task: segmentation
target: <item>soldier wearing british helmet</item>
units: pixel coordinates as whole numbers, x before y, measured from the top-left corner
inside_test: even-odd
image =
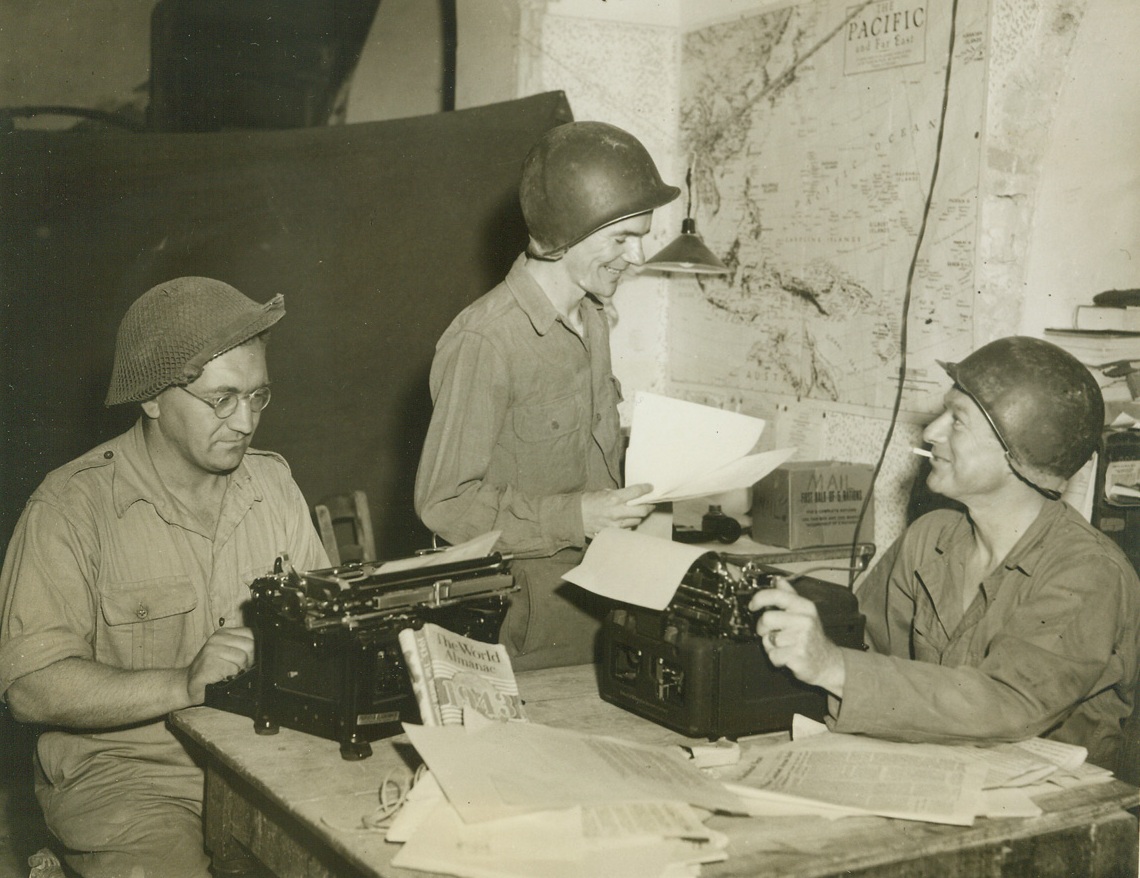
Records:
[[[184,276],[155,286],[133,302],[119,325],[107,405],[138,405],[138,419],[131,429],[49,474],[29,500],[9,544],[0,585],[0,690],[17,720],[44,725],[36,747],[36,797],[72,871],[89,878],[124,876],[209,878],[210,860],[202,846],[203,771],[165,724],[168,712],[204,702],[205,687],[250,666],[255,642],[240,613],[254,578],[271,572],[278,553],[288,553],[302,569],[327,566],[327,557],[310,519],[308,507],[283,458],[249,446],[271,394],[266,357],[267,332],[285,313],[281,295],[259,304],[220,280]]]

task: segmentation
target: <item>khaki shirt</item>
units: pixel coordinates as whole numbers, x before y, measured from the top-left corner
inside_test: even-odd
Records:
[[[621,389],[611,370],[608,323],[603,306],[589,297],[583,300],[584,337],[580,337],[563,320],[525,266],[525,256],[520,256],[504,281],[463,311],[439,340],[429,379],[434,409],[420,462],[415,489],[415,509],[427,526],[453,544],[496,529],[501,530],[500,548],[521,557],[548,557],[563,548],[584,546],[581,493],[619,487],[622,442],[617,408]]]
[[[1089,748],[1089,761],[1112,768],[1120,741],[1122,720],[1130,714],[1140,668],[1140,579],[1120,549],[1062,501],[1050,502],[1003,562],[986,577],[972,603],[962,612],[963,567],[971,544],[971,526],[963,513],[947,510],[930,513],[914,523],[876,567],[858,593],[860,608],[866,614],[868,639],[875,652],[844,651],[847,676],[842,700],[831,724],[835,730],[901,740],[951,743],[1012,741],[1040,735]]]
[[[217,627],[243,625],[241,606],[254,579],[271,572],[276,558],[283,553],[301,570],[328,566],[327,556],[312,524],[306,502],[279,455],[250,449],[230,478],[215,534],[204,533],[196,522],[181,515],[154,468],[144,442],[141,421],[130,430],[50,474],[31,497],[12,536],[0,581],[0,695],[18,678],[71,656],[129,669],[186,667]],[[189,758],[161,720],[127,729],[79,734],[51,731],[41,736],[38,753],[46,776],[55,783],[82,788],[82,775],[104,772],[103,785],[111,777],[109,761],[149,761],[188,765]]]

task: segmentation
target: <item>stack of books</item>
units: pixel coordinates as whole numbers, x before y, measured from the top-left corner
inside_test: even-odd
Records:
[[[1097,379],[1106,401],[1129,401],[1140,397],[1140,289],[1105,291],[1093,297],[1092,303],[1076,305],[1072,327],[1045,329],[1045,339],[1067,350],[1088,367]]]
[[[1092,304],[1083,304],[1075,307],[1073,328],[1077,330],[1140,333],[1140,290],[1109,290],[1094,296]]]

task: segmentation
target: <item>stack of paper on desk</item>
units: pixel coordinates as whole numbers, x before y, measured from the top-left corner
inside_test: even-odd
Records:
[[[710,812],[745,813],[738,799],[719,782],[702,774],[674,750],[565,731],[531,723],[495,724],[482,727],[405,725],[408,736],[428,766],[441,794],[431,797],[431,785],[422,788],[388,837],[406,844],[393,860],[394,865],[464,876],[525,875],[591,876],[609,874],[653,877],[679,867],[690,870],[725,857],[726,839],[701,824]]]
[[[828,734],[762,749],[737,781],[742,785],[764,791],[825,803],[865,814],[956,825],[971,825],[978,814],[986,768],[924,745],[896,744],[852,736]]]
[[[701,864],[726,859],[727,837],[702,825],[702,815],[689,806],[675,802],[638,803],[586,806],[556,811],[545,811],[473,824],[465,823],[428,774],[415,789],[419,791],[389,830],[387,840],[405,844],[393,859],[393,866],[479,878],[502,878],[543,875],[558,878],[592,878],[603,875],[620,875],[629,878],[698,875]]]
[[[542,810],[573,807],[577,805],[666,800],[679,800],[710,811],[740,812],[739,801],[720,783],[704,775],[674,750],[570,731],[532,723],[510,723],[473,727],[451,726],[427,727],[404,724],[410,740],[464,820],[472,823]]]
[[[867,814],[956,825],[971,825],[978,816],[1025,817],[1042,813],[1029,797],[1042,791],[1039,783],[1081,775],[1090,780],[1091,772],[1081,770],[1086,754],[1083,748],[1037,738],[1022,742],[989,746],[900,743],[827,732],[823,725],[797,716],[793,731],[796,741],[750,752],[733,774],[730,788],[739,793],[752,814],[776,814],[787,796],[804,813],[811,813],[811,804],[826,803],[822,816],[833,817]],[[1097,769],[1096,775],[1110,775]]]
[[[640,391],[634,398],[630,437],[625,464],[626,485],[652,483],[654,491],[631,502],[642,504],[679,500],[721,493],[754,484],[795,453],[795,448],[753,453],[765,426],[764,420],[738,413]]]

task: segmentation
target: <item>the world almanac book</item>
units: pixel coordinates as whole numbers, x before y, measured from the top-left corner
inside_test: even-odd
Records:
[[[459,725],[464,723],[464,711],[472,710],[496,721],[527,721],[509,657],[504,646],[471,639],[432,623],[426,623],[419,629],[406,628],[399,631],[398,639],[424,725]]]

